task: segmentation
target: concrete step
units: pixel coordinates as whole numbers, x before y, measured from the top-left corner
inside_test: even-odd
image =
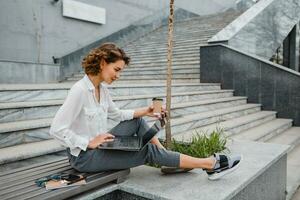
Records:
[[[159,84],[148,84],[126,85],[126,86],[115,83],[117,84],[109,87],[111,95],[113,96],[122,95],[132,95],[141,94],[158,93],[160,92],[165,94],[166,88],[165,84],[157,83]],[[220,84],[216,83],[212,83],[208,84],[209,83],[180,83],[176,84],[172,84],[172,92],[176,92],[197,91],[201,91],[216,90],[220,89]]]
[[[67,93],[70,88],[74,83],[60,83],[56,84],[0,84],[0,102],[12,102],[31,101],[52,100],[63,99],[66,97]],[[108,86],[112,96],[121,95],[135,95],[151,93],[156,93],[160,92],[164,93],[166,89],[166,83],[133,84],[127,84],[127,85],[115,83]],[[214,83],[177,83],[172,85],[172,92],[197,91],[217,90],[220,89],[220,84]]]
[[[138,40],[130,44],[125,46],[124,50],[128,50],[133,48],[142,47],[140,48],[147,46],[147,47],[154,46],[160,45],[158,46],[164,45],[168,45],[167,40],[159,41],[151,41],[151,40],[139,42]],[[173,40],[173,44],[176,45],[188,44],[196,42],[201,42],[208,39],[209,38],[213,36],[216,31],[215,30],[212,34],[202,35],[201,36],[194,39],[186,38],[181,39]]]
[[[205,31],[194,30],[193,32],[185,32],[187,33],[181,32],[174,32],[173,37],[174,41],[182,41],[185,39],[195,39],[208,38],[216,34],[220,29],[217,30]],[[151,34],[147,35],[144,37],[132,42],[131,44],[138,43],[140,44],[144,42],[147,43],[151,44],[152,42],[154,43],[157,41],[161,41],[165,43],[167,41],[168,33],[165,32],[160,30],[157,30]]]
[[[234,95],[232,90],[211,90],[209,91],[203,91],[183,92],[173,93],[172,96],[172,104],[187,102],[191,102],[203,100],[208,100],[219,99],[230,98]],[[150,105],[152,102],[152,98],[155,97],[166,98],[165,93],[157,93],[149,94],[148,92],[148,94],[132,96],[133,95],[127,96],[118,96],[112,97],[117,106],[121,108],[133,108],[142,107],[146,105]]]
[[[232,137],[232,136],[240,133],[247,130],[248,129],[254,127],[272,120],[276,118],[276,112],[270,111],[260,111],[249,113],[244,113],[244,115],[236,116],[231,116],[231,118],[221,118],[216,122],[215,123],[197,128],[192,128],[188,131],[184,133],[176,135],[174,135],[174,139],[178,140],[189,141],[193,136],[194,135],[198,133],[210,133],[215,130],[220,128],[224,130],[225,134],[226,135]]]
[[[52,121],[52,118],[42,118],[40,119],[36,119],[3,123],[0,124],[0,148],[4,148],[20,144],[26,143],[30,143],[49,139],[51,138],[49,134],[49,127]]]
[[[172,120],[172,126],[173,130],[172,133],[175,138],[183,136],[185,137],[190,135],[189,133],[194,131],[196,129],[208,130],[208,128],[215,128],[215,125],[220,123],[221,124],[226,120],[230,121],[229,119],[233,120],[238,117],[245,118],[252,113],[260,113],[260,104],[248,104],[244,105],[240,105],[232,107],[224,108],[196,114],[187,115],[180,118],[176,118]],[[262,113],[261,115],[253,117],[255,119],[260,119],[259,117],[263,118],[270,117],[270,115],[276,113]],[[164,131],[158,135],[164,138]],[[232,124],[232,129],[237,127],[233,124]],[[224,125],[220,127],[225,127]]]
[[[163,67],[167,68],[168,62],[166,61],[163,61],[159,62],[154,62],[136,63],[132,63],[128,66],[130,67],[141,68],[143,68],[145,71],[146,69],[151,70],[152,67]],[[172,61],[172,66],[180,66],[191,65],[195,67],[198,66],[200,69],[200,59],[196,58],[196,59],[185,60]]]
[[[53,117],[57,111],[64,101],[65,100],[59,100],[37,101],[20,102],[0,103],[0,123],[4,123],[18,121],[36,119]]]
[[[132,55],[129,55],[131,59],[131,64],[134,63],[148,63],[154,61],[160,60],[160,62],[166,62],[167,60],[167,53],[161,54],[145,54],[140,55],[136,54]],[[183,52],[179,54],[172,54],[172,59],[176,61],[177,60],[188,60],[198,58],[199,61],[200,59],[200,53],[193,50],[194,51],[189,51]],[[140,62],[141,61],[143,62]]]
[[[167,69],[167,68],[166,64],[165,66],[158,66],[148,67],[144,66],[140,67],[135,67],[131,66],[125,67],[124,71],[120,75],[136,73],[145,74],[151,74],[166,73]],[[194,72],[200,73],[200,66],[190,65],[179,65],[177,66],[172,66],[172,73],[188,73],[186,72],[192,73],[196,73]],[[73,77],[81,77],[85,75],[86,74],[82,71],[77,73],[76,73],[71,76],[70,76],[66,78]]]
[[[223,14],[213,15],[209,15],[192,18],[190,18],[185,20],[175,21],[175,24],[178,23],[177,28],[182,27],[186,28],[188,27],[192,27],[196,28],[197,27],[201,27],[200,29],[212,28],[213,27],[218,27],[218,28],[226,26],[226,24],[227,24],[234,20],[238,15],[230,15],[232,14],[231,12],[229,16],[228,14],[224,15]],[[164,27],[166,31],[167,31],[167,27]]]
[[[194,33],[195,32],[205,34],[217,31],[224,27],[224,24],[220,24],[215,26],[207,25],[202,24],[197,21],[195,22],[198,23],[196,27],[195,24],[183,24],[183,23],[179,25],[175,23],[174,30],[174,34]],[[151,33],[151,35],[157,33],[157,32],[162,33],[164,33],[166,36],[168,33],[168,26],[163,26],[159,28]]]
[[[132,70],[134,71],[141,70],[150,71],[154,71],[158,72],[162,70],[166,70],[167,68],[167,63],[162,63],[158,65],[152,65],[154,66],[148,65],[143,65],[131,66],[131,65],[127,67],[128,70]],[[197,63],[187,64],[189,63],[174,65],[174,63],[172,63],[172,71],[175,70],[185,68],[187,69],[198,68],[198,69],[200,73],[200,62],[199,64]]]
[[[174,26],[173,34],[176,36],[185,35],[199,34],[200,35],[211,35],[219,31],[227,25],[225,24],[221,24],[214,26],[202,26],[202,24],[198,22],[197,23],[199,24],[191,25],[187,25],[189,26],[184,25],[180,25]],[[146,39],[153,37],[167,37],[168,33],[168,26],[164,26],[162,27],[157,29],[149,34],[146,35],[140,38],[141,40]]]
[[[135,74],[148,75],[166,74],[167,72],[167,71],[166,67],[147,69],[149,68],[140,68],[126,67],[122,73],[121,71],[121,74],[122,76]],[[193,66],[191,67],[182,67],[172,68],[172,74],[177,74],[194,73],[200,73],[200,67],[198,66]],[[79,72],[81,73],[75,74],[72,76],[70,77],[81,77],[81,78],[86,74],[83,72]]]
[[[208,29],[201,30],[198,26],[197,28],[199,28],[197,31],[196,29],[189,31],[187,29],[187,32],[175,30],[173,33],[173,36],[174,40],[179,42],[184,40],[185,39],[189,39],[194,38],[198,39],[210,37],[214,35],[220,31],[223,27]],[[165,31],[161,29],[157,29],[157,30],[133,42],[131,43],[139,43],[139,44],[144,42],[149,44],[154,43],[158,40],[160,40],[166,42],[167,40],[168,35],[168,31]]]
[[[131,54],[126,52],[131,58],[133,61],[136,60],[151,59],[158,58],[158,59],[167,57],[167,51],[162,51],[164,52],[154,52],[150,54],[146,52],[142,52]],[[173,51],[173,57],[178,57],[178,58],[190,55],[199,55],[199,50],[197,53],[195,50],[191,49],[192,50],[179,50]]]
[[[59,100],[40,101],[24,102],[0,103],[0,123],[4,123],[9,122],[36,119],[53,117],[57,111],[64,101],[63,99]],[[232,97],[233,90],[217,90],[215,91],[202,91],[175,93],[172,94],[172,103],[189,102],[200,100],[211,100],[215,99],[217,101],[220,99],[224,99],[237,98]],[[154,93],[152,94],[143,95],[127,96],[118,96],[112,97],[116,105],[121,108],[125,109],[141,107],[152,104],[151,99],[154,97],[158,97],[165,98],[165,94]]]
[[[136,45],[135,47],[127,48],[129,49],[124,49],[126,53],[127,52],[129,54],[133,52],[137,53],[140,52],[147,52],[155,50],[165,50],[168,48],[167,44],[164,44],[163,40],[157,45],[148,45],[150,46],[144,45]],[[174,50],[185,49],[194,48],[198,46],[203,44],[207,44],[208,39],[211,39],[209,38],[207,39],[200,40],[190,43],[186,43],[175,45],[173,43],[173,48]],[[159,40],[157,39],[156,39],[154,40]]]
[[[134,62],[142,60],[152,61],[157,59],[165,60],[163,59],[167,58],[167,52],[163,52],[159,54],[151,54],[145,53],[147,54],[142,54],[142,52],[138,54],[128,54],[131,59],[131,62]],[[188,51],[177,51],[172,54],[174,59],[182,59],[188,57],[198,57],[200,60],[199,56],[200,54],[199,50],[197,53],[195,50],[190,50]]]
[[[164,60],[167,56],[167,49],[151,49],[153,50],[145,51],[141,51],[129,52],[125,52],[131,57],[132,61],[132,63],[137,63],[137,62],[145,59],[151,61],[156,58],[163,60],[160,62],[164,62]],[[174,59],[179,61],[182,60],[181,58],[189,56],[194,58],[193,59],[193,60],[196,59],[200,60],[200,47],[204,45],[202,44],[197,45],[199,46],[182,49],[174,49],[173,52],[175,54],[172,54]]]
[[[148,42],[146,41],[135,41],[135,42],[128,45],[126,45],[124,49],[125,51],[133,49],[142,49],[146,47],[147,48],[165,47],[168,45],[167,40],[167,38],[155,39],[147,38]],[[191,44],[198,43],[196,44],[204,43],[211,38],[214,34],[206,35],[201,35],[199,34],[197,35],[192,36],[194,35],[185,36],[182,38],[174,39],[173,42],[173,46],[185,46]]]
[[[120,80],[123,79],[135,79],[139,77],[140,77],[140,80],[145,79],[163,79],[167,77],[167,73],[162,71],[161,70],[158,74],[158,70],[151,71],[149,70],[142,72],[144,71],[133,70],[134,71],[125,72],[121,72],[119,81]],[[176,71],[174,73],[172,69],[172,78],[178,79],[179,78],[185,79],[190,78],[200,78],[200,66],[198,69],[196,68],[188,70]],[[83,74],[79,74],[68,78],[79,78],[79,79],[83,78],[84,75]],[[166,71],[166,70],[167,69],[163,70]]]
[[[263,141],[264,142],[275,136],[279,135],[280,134],[291,127],[292,125],[292,120],[290,119],[280,119],[278,118],[263,124],[259,126],[254,127],[237,135],[235,135],[231,138],[243,140],[259,141]]]
[[[122,80],[117,80],[116,83],[121,84],[131,84],[148,83],[154,83],[152,84],[159,83],[166,83],[166,79],[165,78],[163,79],[146,79],[140,80],[136,79],[132,80],[128,79]],[[174,79],[172,80],[172,84],[183,83],[199,83],[200,81],[200,79],[199,78],[189,79],[184,79],[178,78],[180,79]],[[65,80],[62,82],[67,83],[74,83],[77,81],[75,80]]]
[[[45,162],[49,162],[53,161],[62,160],[66,158],[67,156],[67,154],[65,150],[64,151],[60,151],[43,155],[43,153],[41,156],[31,157],[29,153],[29,158],[22,159],[22,157],[24,157],[27,155],[21,156],[20,155],[20,160],[12,159],[16,161],[13,161],[8,163],[4,162],[4,164],[0,164],[0,172],[5,172],[11,170],[17,169],[22,167],[26,167],[37,164]],[[11,151],[19,151],[17,150],[11,149],[13,150]],[[14,156],[18,156],[16,153]],[[1,154],[1,150],[0,148],[0,152]],[[11,158],[11,155],[10,157],[7,158]],[[31,148],[29,147],[28,147],[26,148]],[[5,157],[3,160],[4,161]]]
[[[135,49],[133,48],[129,49],[125,52],[128,53],[129,55],[136,54],[140,54],[141,52],[146,53],[164,52],[167,52],[167,46],[163,46],[165,47],[161,47],[155,48],[156,47]],[[174,51],[181,50],[199,50],[201,45],[206,44],[208,43],[197,43],[195,44],[189,44],[185,45],[175,46],[173,48]]]
[[[218,32],[218,30],[214,30],[202,32],[198,30],[195,30],[195,31],[187,33],[174,32],[173,37],[174,41],[182,41],[185,39],[197,39],[201,40],[201,38],[208,38],[214,35]],[[167,41],[168,33],[165,32],[160,30],[156,30],[158,31],[153,32],[153,34],[146,35],[146,36],[135,41],[130,44],[132,44],[136,43],[140,44],[145,43],[143,42],[151,44],[151,40],[154,43],[158,41],[162,41],[164,43]]]
[[[300,143],[300,127],[291,127],[286,130],[284,130],[281,134],[277,135],[276,135],[265,142],[271,143],[282,144],[289,145],[291,146],[291,150],[295,147],[299,145]]]
[[[17,121],[5,123],[1,123],[0,126],[0,134],[20,131],[33,129],[40,128],[49,127],[50,124],[52,120],[52,118],[39,118],[41,119],[27,120],[21,121]]]
[[[120,78],[115,82],[118,83],[118,80],[137,80],[141,83],[145,83],[149,80],[167,80],[167,75],[165,74],[160,73],[155,75],[156,74],[144,74],[146,75],[139,74],[141,75],[132,73],[123,75],[125,74],[120,75]],[[182,79],[186,80],[191,79],[199,79],[199,83],[200,81],[200,73],[175,73],[173,74],[172,75],[172,80],[177,79]],[[75,81],[82,79],[83,75],[82,77],[71,77],[66,80]]]
[[[220,24],[214,24],[213,26],[210,24],[199,23],[199,21],[193,21],[193,23],[174,23],[174,33],[191,33],[195,32],[208,33],[214,31],[219,30],[224,27],[224,23]],[[166,25],[162,26],[152,32],[151,31],[151,35],[156,33],[158,32],[165,33],[167,36],[168,31],[168,27],[169,26]]]
[[[48,140],[33,143],[23,144],[5,148],[1,148],[0,151],[0,164],[3,164],[25,159],[39,156],[49,154],[55,152],[61,151],[65,149],[65,147],[61,146],[56,140],[52,139]]]
[[[140,65],[152,63],[159,63],[164,62],[162,63],[167,63],[167,57],[163,58],[157,58],[158,57],[157,56],[153,56],[152,59],[147,59],[131,60],[133,61],[129,64],[132,65]],[[179,62],[183,62],[196,61],[200,61],[199,51],[198,54],[195,54],[191,56],[188,56],[180,58],[173,57],[172,62],[176,63]],[[155,57],[156,57],[156,59],[154,59]]]
[[[130,64],[130,67],[149,68],[156,67],[165,67],[166,69],[167,65],[167,62],[160,62],[158,63],[152,63],[136,64]],[[180,61],[172,62],[172,66],[182,66],[187,65],[200,66],[200,60],[193,60],[189,61]]]
[[[131,67],[125,68],[123,72],[122,73],[123,75],[130,74],[159,74],[157,73],[163,74],[167,74],[167,66],[159,68],[157,67],[152,67],[151,69],[145,68]],[[186,65],[188,66],[172,66],[172,72],[173,74],[192,73],[200,73],[200,66]]]
[[[168,40],[167,35],[159,36],[153,36],[153,35],[135,41],[123,47],[126,53],[128,50],[137,49],[143,49],[143,47],[149,48],[153,48],[157,47],[161,48],[163,47],[167,47],[168,43],[167,42]],[[205,35],[198,34],[188,35],[189,34],[183,35],[173,35],[173,47],[187,46],[189,44],[198,44],[207,43],[207,41],[213,37],[217,32],[213,33],[215,34]],[[157,33],[160,34],[162,33]]]
[[[225,108],[242,105],[244,105],[248,102],[246,97],[239,97],[235,96],[235,97],[222,98],[216,99],[211,99],[194,101],[182,102],[183,103],[174,104],[171,107],[172,111],[171,114],[172,118],[184,117],[188,114],[190,114],[206,112],[215,110]]]

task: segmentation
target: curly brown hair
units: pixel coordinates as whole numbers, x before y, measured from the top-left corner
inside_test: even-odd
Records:
[[[100,64],[103,58],[107,64],[112,63],[113,63],[119,60],[123,60],[124,61],[126,65],[128,65],[130,61],[130,59],[126,54],[123,49],[119,48],[116,44],[112,43],[105,43],[103,44],[97,48],[91,50],[83,59],[81,64],[86,74],[91,75],[97,75],[101,72],[100,65]]]

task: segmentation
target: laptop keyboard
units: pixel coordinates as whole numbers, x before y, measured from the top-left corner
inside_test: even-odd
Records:
[[[111,147],[115,146],[123,148],[124,147],[133,147],[138,148],[139,146],[139,138],[131,137],[115,137],[113,142],[107,143],[107,147]]]

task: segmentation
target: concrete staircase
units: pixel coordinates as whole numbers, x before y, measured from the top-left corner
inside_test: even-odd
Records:
[[[222,90],[220,84],[216,83],[212,84],[200,83],[200,71],[199,46],[206,44],[206,41],[238,16],[240,13],[227,12],[222,14],[193,18],[175,23],[175,36],[173,62],[172,110],[172,128],[173,136],[177,139],[189,139],[195,132],[212,130],[218,127],[224,128],[226,134],[234,139],[260,141],[291,145],[288,157],[288,172],[287,193],[289,199],[300,183],[300,163],[298,153],[300,149],[300,127],[292,127],[292,120],[276,118],[276,111],[262,111],[260,104],[247,104],[247,97],[233,96],[233,90]],[[48,131],[53,117],[63,102],[71,85],[76,81],[83,77],[83,73],[79,73],[65,79],[64,83],[32,85],[0,85],[0,165],[0,169],[4,170],[18,167],[43,160],[61,156],[63,147],[49,137]],[[114,100],[120,108],[134,108],[150,105],[152,97],[164,97],[166,72],[167,27],[163,26],[128,45],[124,49],[132,57],[132,62],[124,71],[118,81],[109,87]],[[159,136],[165,137],[162,131]]]

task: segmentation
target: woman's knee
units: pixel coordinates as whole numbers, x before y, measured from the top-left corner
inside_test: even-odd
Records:
[[[147,146],[147,154],[146,161],[149,163],[153,163],[166,166],[178,167],[179,165],[180,154],[176,152],[170,151],[163,149],[160,148],[153,144],[150,144],[150,142]]]
[[[156,145],[149,143],[148,143],[145,148],[146,152],[146,161],[149,163],[157,163],[158,160],[160,160],[160,153],[158,147]]]

